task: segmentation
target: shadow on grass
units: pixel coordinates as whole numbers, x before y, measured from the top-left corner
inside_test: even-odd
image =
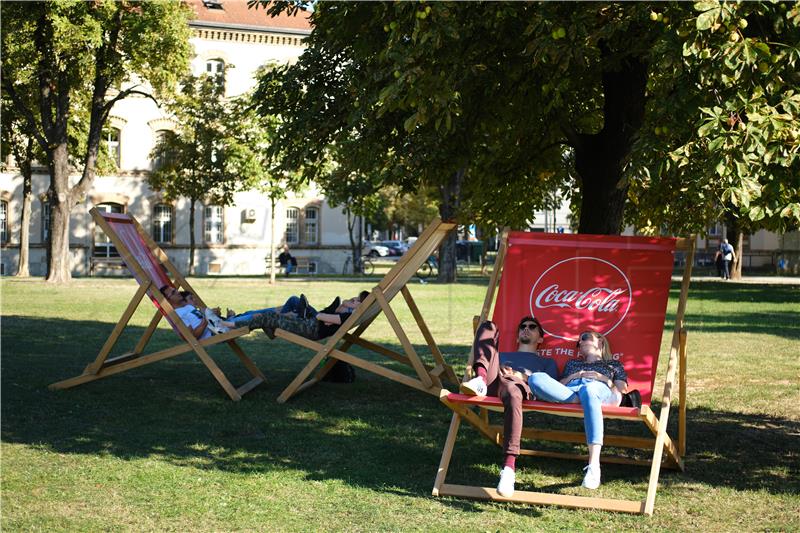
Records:
[[[280,341],[271,342],[258,332],[241,340],[242,345],[270,380],[238,402],[231,402],[196,357],[187,354],[64,391],[49,391],[46,384],[78,374],[94,357],[113,326],[96,322],[53,320],[16,316],[3,317],[2,399],[2,442],[28,445],[65,454],[112,455],[126,460],[152,456],[180,466],[244,473],[298,470],[315,480],[342,480],[350,485],[428,499],[451,416],[437,399],[359,370],[356,382],[350,385],[320,384],[282,405],[274,400],[310,357],[310,353]],[[664,475],[663,483],[691,481],[741,490],[765,490],[775,494],[800,492],[798,471],[800,423],[788,419],[710,410],[693,410],[689,412],[687,474]],[[494,486],[502,452],[465,425],[460,434],[449,481]],[[579,480],[579,467],[573,462],[526,458],[524,466],[567,480],[544,489],[557,492]],[[211,352],[234,383],[243,383],[248,376],[228,350],[220,346]],[[647,468],[611,466],[604,470],[604,478],[646,483]],[[174,344],[175,336],[168,330],[158,330],[150,346],[154,351]],[[445,499],[446,504],[463,510],[481,512],[489,504]],[[513,512],[538,516],[534,508],[518,507]],[[444,353],[461,353],[464,347],[443,345]],[[142,328],[131,328],[130,344],[139,338]],[[582,427],[573,419],[573,430]]]

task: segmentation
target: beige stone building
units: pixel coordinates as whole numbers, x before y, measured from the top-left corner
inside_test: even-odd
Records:
[[[97,176],[85,202],[73,210],[70,228],[70,259],[73,276],[124,273],[115,249],[93,222],[88,212],[94,205],[104,210],[131,213],[164,249],[178,268],[185,271],[188,266],[189,234],[189,203],[185,199],[170,203],[148,187],[145,178],[154,165],[149,155],[160,135],[176,126],[151,99],[140,97],[130,97],[117,103],[112,110],[104,140],[119,169],[115,175]],[[191,67],[195,74],[226,71],[226,96],[235,97],[253,88],[255,71],[264,64],[294,62],[304,49],[303,39],[311,32],[307,14],[269,18],[263,9],[249,10],[244,0],[188,0],[197,15],[191,23],[194,52]],[[196,206],[195,233],[196,251],[195,262],[197,274],[259,275],[265,273],[265,259],[269,254],[272,215],[268,198],[260,193],[250,191],[236,194],[233,205],[227,207],[206,203]],[[276,245],[289,244],[292,254],[301,258],[301,265],[314,272],[340,272],[350,249],[346,220],[341,208],[332,208],[312,184],[302,195],[291,195],[277,205],[275,211]],[[22,196],[22,178],[12,166],[0,176],[1,265],[3,275],[15,274],[18,265]],[[30,270],[32,275],[44,275],[46,271],[46,243],[48,236],[48,207],[44,197],[50,181],[45,166],[34,169],[30,249]]]

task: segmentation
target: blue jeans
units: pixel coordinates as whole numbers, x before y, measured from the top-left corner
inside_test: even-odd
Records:
[[[300,297],[296,296],[290,296],[281,308],[280,311],[282,313],[292,312],[297,313],[300,305],[301,301]],[[317,312],[312,306],[306,306],[307,313],[310,313],[311,317],[316,317]]]
[[[263,314],[267,312],[276,312],[285,313],[292,312],[297,313],[301,299],[297,296],[290,296],[287,300],[281,307],[263,308],[265,309],[252,310],[236,315],[228,320],[232,321],[238,327],[240,327],[248,324],[252,319],[252,315],[257,314]],[[317,311],[308,305],[307,310],[311,312],[311,316],[315,318]]]
[[[583,407],[584,415],[584,422],[587,444],[603,445],[603,427],[602,404],[611,398],[612,394],[611,390],[606,384],[594,380],[581,378],[570,381],[566,386],[543,372],[538,372],[531,375],[528,381],[531,389],[536,398],[545,401],[559,403],[573,403],[576,398]]]
[[[276,311],[278,310],[277,306],[272,308],[267,308],[247,311],[243,313],[233,316],[227,320],[234,323],[237,327],[241,327],[248,324],[252,319],[253,314],[262,314],[268,311]]]

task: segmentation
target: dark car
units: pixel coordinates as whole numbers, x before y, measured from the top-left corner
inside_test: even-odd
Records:
[[[407,245],[401,241],[397,240],[391,240],[387,241],[382,241],[379,243],[389,249],[389,256],[402,256],[408,249]]]

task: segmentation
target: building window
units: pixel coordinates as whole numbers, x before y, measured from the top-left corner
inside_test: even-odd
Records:
[[[153,218],[153,238],[156,243],[171,243],[172,239],[172,227],[173,213],[172,206],[165,204],[158,204],[154,207]]]
[[[214,58],[216,59],[210,59],[206,61],[206,74],[212,77],[220,78],[224,79],[225,63],[222,59]]]
[[[223,243],[223,210],[222,206],[205,206],[204,229],[204,239],[207,244],[219,244]]]
[[[121,133],[119,129],[115,128],[109,128],[105,134],[105,139],[107,151],[110,159],[112,159],[116,164],[119,169],[121,165],[121,156],[120,141]]]
[[[286,209],[286,229],[285,240],[287,244],[299,244],[299,209],[297,208],[291,207]]]
[[[175,134],[169,130],[158,130],[155,134],[155,144],[153,164],[153,170],[158,170],[171,162],[171,157],[170,148],[166,143],[172,140]]]
[[[49,202],[43,200],[42,205],[42,242],[45,243],[49,241],[50,233],[50,227],[51,205]]]
[[[8,243],[9,234],[8,229],[8,201],[0,201],[0,244],[4,245]]]
[[[315,245],[318,243],[318,219],[319,209],[315,207],[309,207],[305,209],[304,232],[304,240],[306,244]]]
[[[119,257],[120,255],[113,243],[99,227],[95,226],[94,246],[93,251],[93,257],[109,258],[114,257]],[[96,206],[99,212],[116,213],[123,213],[123,206],[115,203],[104,203]]]

